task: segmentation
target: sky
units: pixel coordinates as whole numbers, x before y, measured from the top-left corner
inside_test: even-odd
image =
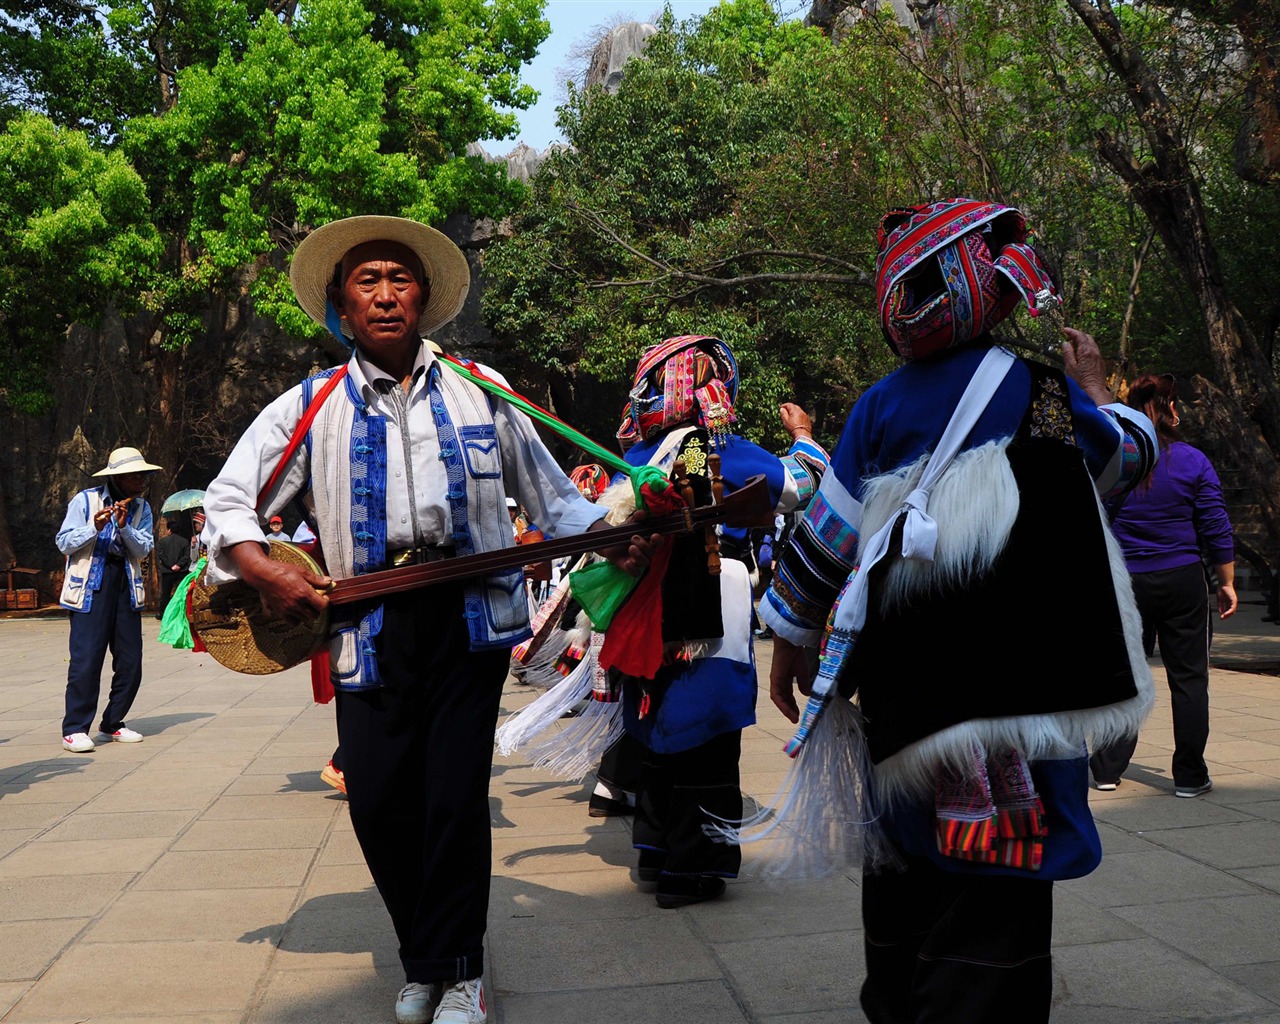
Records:
[[[550,23],[551,31],[536,57],[524,70],[523,81],[540,92],[539,102],[527,110],[519,112],[520,131],[516,139],[485,142],[485,148],[493,155],[504,155],[522,141],[540,151],[553,142],[563,141],[556,125],[556,106],[563,101],[556,74],[565,65],[569,50],[602,24],[612,23],[618,15],[625,15],[630,20],[651,21],[661,12],[663,0],[632,0],[626,3],[615,0],[546,0],[545,16]],[[704,14],[716,5],[717,0],[667,0],[677,21]]]

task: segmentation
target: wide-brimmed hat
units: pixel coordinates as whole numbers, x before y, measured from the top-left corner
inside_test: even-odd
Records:
[[[158,471],[161,467],[148,463],[138,449],[131,447],[119,447],[110,453],[106,467],[92,475],[96,477],[129,474],[143,472]]]
[[[462,308],[470,287],[470,271],[466,257],[448,237],[433,228],[406,218],[368,215],[347,218],[331,222],[313,231],[295,250],[290,269],[290,279],[298,301],[306,313],[320,325],[326,326],[326,291],[334,276],[335,267],[352,248],[368,242],[387,241],[399,243],[411,249],[421,261],[429,286],[429,296],[418,323],[418,332],[424,336],[453,319]],[[344,324],[343,333],[350,337],[349,328]]]

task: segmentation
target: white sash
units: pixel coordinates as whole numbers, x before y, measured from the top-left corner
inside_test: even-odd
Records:
[[[933,562],[938,536],[937,522],[927,512],[930,492],[958,453],[1015,361],[1015,357],[1004,348],[994,347],[988,351],[968,385],[926,466],[918,486],[904,500],[898,512],[888,518],[884,525],[861,546],[859,565],[835,612],[834,627],[855,638],[865,625],[868,602],[870,570],[888,553],[894,526],[902,512],[906,513],[902,537],[902,554],[906,558]],[[834,686],[836,673],[820,673],[814,684],[813,697],[827,697]]]

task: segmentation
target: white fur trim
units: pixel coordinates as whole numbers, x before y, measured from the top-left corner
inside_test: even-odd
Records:
[[[878,597],[883,612],[900,606],[917,593],[936,588],[962,588],[989,571],[1006,544],[1019,508],[1019,491],[1005,453],[1009,439],[988,443],[955,456],[950,468],[933,487],[929,504],[938,525],[938,540],[933,562],[896,558],[887,570]],[[874,534],[901,510],[904,499],[918,485],[930,458],[926,455],[898,471],[867,480],[864,485],[862,516],[864,535]]]
[[[1154,684],[1142,648],[1142,626],[1122,552],[1111,531],[1095,492],[1095,504],[1102,527],[1130,665],[1138,695],[1111,706],[1055,714],[975,720],[955,725],[907,746],[876,766],[874,775],[880,797],[885,800],[916,799],[932,794],[937,767],[944,765],[963,770],[975,742],[989,751],[1011,746],[1031,761],[1078,756],[1087,745],[1097,747],[1136,733],[1154,703]],[[993,442],[962,454],[932,492],[931,507],[938,511],[939,541],[934,563],[900,561],[891,566],[880,601],[886,610],[931,587],[960,585],[987,572],[1007,541],[1018,507],[1018,493],[1005,453],[1008,441]],[[865,514],[869,529],[874,529],[896,510],[922,470],[924,459],[911,466],[868,482]]]

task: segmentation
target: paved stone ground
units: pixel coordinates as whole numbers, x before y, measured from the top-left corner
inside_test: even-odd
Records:
[[[389,1023],[400,975],[391,930],[354,841],[344,801],[317,778],[335,740],[330,709],[312,706],[304,670],[259,679],[229,673],[208,659],[155,645],[156,621],[147,618],[147,674],[130,722],[147,740],[75,756],[58,749],[68,630],[63,620],[0,621],[0,1019],[6,1022],[232,1024]],[[502,1024],[737,1024],[857,1024],[861,965],[857,876],[786,885],[740,879],[720,902],[663,912],[629,878],[632,856],[625,822],[587,818],[585,785],[558,783],[513,760],[495,766],[492,794],[495,858],[489,941],[490,1018]],[[1123,786],[1093,799],[1108,856],[1094,876],[1058,886],[1055,1024],[1280,1021],[1280,677],[1214,669],[1212,682],[1213,732],[1208,751],[1216,789],[1202,800],[1174,800],[1168,773],[1171,732],[1167,699],[1150,720]],[[779,750],[790,729],[762,695],[760,725],[745,736],[743,789],[766,799],[789,764]],[[1215,659],[1237,666],[1280,662],[1280,632],[1249,604],[1216,641]],[[513,684],[503,700],[510,711],[529,698]]]

